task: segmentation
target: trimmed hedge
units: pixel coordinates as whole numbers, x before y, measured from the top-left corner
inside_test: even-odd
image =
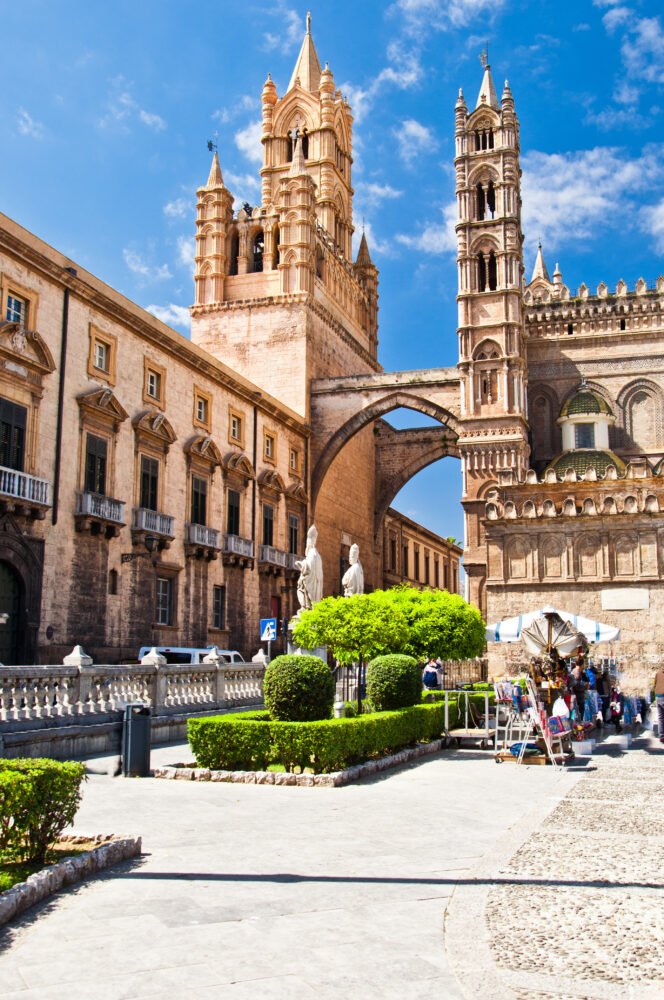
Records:
[[[272,719],[283,721],[311,721],[330,718],[335,692],[334,676],[327,665],[319,657],[304,655],[283,655],[275,658],[266,669],[263,688],[265,705]]]
[[[403,654],[390,654],[377,657],[369,662],[367,669],[367,697],[374,711],[389,711],[416,705],[421,699],[422,682],[421,677],[421,669],[414,658]]]
[[[63,830],[73,822],[80,803],[82,782],[85,776],[85,765],[73,762],[61,762],[45,758],[25,759],[0,759],[0,851],[12,860],[43,862],[49,848]]]
[[[382,756],[422,740],[436,739],[442,734],[444,722],[444,706],[439,703],[417,705],[396,711],[366,714],[354,718],[332,719],[304,723],[271,721],[267,713],[244,713],[188,720],[188,739],[199,766],[216,770],[264,770],[275,763],[289,770],[311,768],[317,773],[327,773],[345,768],[373,757]]]

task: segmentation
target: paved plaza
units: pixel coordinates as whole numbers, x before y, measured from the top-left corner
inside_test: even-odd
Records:
[[[655,743],[644,738],[623,755],[609,743],[585,768],[557,772],[550,768],[493,764],[489,754],[472,751],[449,752],[345,788],[302,788],[114,778],[95,773],[87,783],[76,831],[142,834],[145,857],[65,892],[34,910],[0,934],[0,997],[21,1000],[122,1000],[136,997],[191,998],[355,998],[384,1000],[492,998],[521,1000],[617,998],[639,1000],[664,996],[664,908],[661,903],[663,826],[664,758]],[[168,747],[153,752],[155,766],[189,758],[186,747]],[[112,760],[89,761],[91,769],[106,771]]]

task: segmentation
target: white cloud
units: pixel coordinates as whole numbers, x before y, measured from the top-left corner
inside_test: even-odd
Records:
[[[148,281],[163,280],[173,277],[167,265],[152,265],[148,263],[135,251],[129,248],[124,248],[122,253],[125,263],[131,272],[143,278]]]
[[[351,83],[342,84],[340,89],[346,94],[353,111],[355,120],[360,121],[366,114],[385,84],[391,85],[403,90],[415,87],[422,80],[423,72],[419,52],[416,48],[410,48],[395,40],[388,45],[387,52],[388,64],[366,86],[358,86]]]
[[[158,130],[163,130],[166,128],[166,124],[163,118],[157,114],[151,113],[139,108],[138,117],[141,122],[151,128]]]
[[[192,205],[190,199],[181,197],[166,203],[163,207],[163,214],[170,218],[184,218],[193,213]]]
[[[621,51],[624,63],[628,73],[634,77],[650,83],[660,84],[664,83],[664,31],[658,17],[638,19],[631,23],[622,45]]]
[[[215,111],[210,115],[212,119],[223,124],[227,124],[243,112],[252,110],[259,106],[259,100],[254,95],[246,94],[233,101],[231,106],[222,108]]]
[[[609,33],[613,32],[616,28],[630,19],[632,15],[631,9],[624,6],[612,6],[603,17],[602,21],[606,29]]]
[[[456,241],[455,226],[457,219],[457,201],[452,201],[441,209],[442,219],[427,226],[417,235],[400,234],[396,236],[396,240],[406,247],[433,254],[456,253],[457,245]]]
[[[633,224],[635,211],[634,199],[640,192],[649,190],[664,178],[663,146],[649,146],[638,156],[630,160],[623,149],[612,147],[598,147],[588,150],[551,154],[536,152],[529,153],[522,160],[523,227],[527,242],[534,244],[540,237],[548,247],[554,248],[575,241],[589,239],[600,228],[625,228]]]
[[[263,148],[261,143],[262,129],[262,121],[255,121],[250,123],[244,128],[237,131],[234,136],[235,143],[238,148],[249,160],[262,164],[263,158]]]
[[[240,202],[247,201],[251,201],[251,195],[259,193],[261,188],[260,176],[248,173],[238,174],[228,170],[225,174],[225,179],[227,187],[233,192],[236,201]]]
[[[381,239],[375,234],[371,223],[365,221],[363,227],[358,227],[353,234],[353,257],[357,255],[363,231],[372,257],[376,254],[384,256],[389,256],[393,255],[393,247],[389,241]]]
[[[388,184],[380,184],[373,182],[359,182],[356,186],[356,205],[359,203],[364,203],[369,206],[374,206],[385,200],[398,198],[403,195],[403,191],[394,188]]]
[[[655,248],[658,253],[664,253],[664,198],[656,204],[648,206],[643,206],[640,211],[639,216],[642,229],[653,237]]]
[[[165,306],[161,306],[153,304],[147,306],[146,309],[158,319],[164,323],[187,330],[190,328],[191,317],[188,308],[171,303]]]
[[[44,132],[44,127],[42,123],[33,119],[26,109],[21,107],[17,111],[16,121],[18,130],[21,135],[37,139],[43,138]]]
[[[111,83],[111,90],[107,101],[105,114],[98,120],[97,124],[101,129],[116,128],[123,132],[129,132],[131,124],[137,122],[150,128],[159,131],[166,129],[166,123],[161,116],[141,108],[131,93],[131,85],[121,76],[117,76]]]
[[[420,34],[423,29],[446,30],[465,27],[478,17],[490,18],[502,8],[505,0],[396,0],[389,12],[400,13],[404,18],[406,30],[412,34]]]
[[[283,3],[278,3],[269,13],[275,15],[281,23],[283,29],[278,32],[267,32],[263,33],[264,48],[270,51],[277,49],[286,54],[302,41],[304,34],[304,26],[299,12],[295,9],[286,7]]]
[[[398,128],[393,129],[393,134],[397,140],[399,155],[407,166],[411,166],[418,156],[425,151],[431,152],[437,148],[437,142],[430,128],[412,118],[403,120]]]
[[[178,259],[178,264],[189,269],[193,275],[195,268],[195,263],[196,243],[194,237],[190,237],[180,236],[177,241]]]

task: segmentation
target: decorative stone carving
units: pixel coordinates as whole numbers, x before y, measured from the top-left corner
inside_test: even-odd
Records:
[[[350,565],[342,579],[342,585],[344,589],[344,596],[348,597],[364,593],[364,575],[362,566],[359,557],[359,545],[353,544],[350,548],[350,553],[349,557]]]
[[[323,591],[323,576],[322,559],[316,547],[318,533],[316,527],[312,524],[307,533],[307,540],[304,560],[296,561],[295,566],[300,570],[300,574],[297,585],[297,594],[300,607],[305,610],[309,610],[322,599]]]

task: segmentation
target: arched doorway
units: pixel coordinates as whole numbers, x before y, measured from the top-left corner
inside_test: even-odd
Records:
[[[15,665],[19,662],[19,650],[21,643],[21,626],[23,595],[23,584],[19,576],[9,563],[0,560],[0,615],[9,615],[5,624],[0,623],[0,664]]]

